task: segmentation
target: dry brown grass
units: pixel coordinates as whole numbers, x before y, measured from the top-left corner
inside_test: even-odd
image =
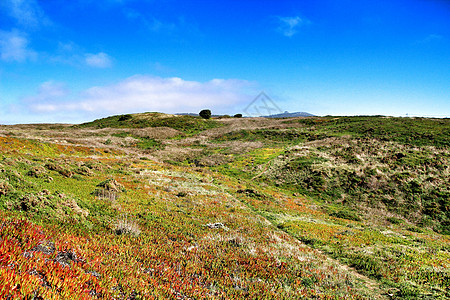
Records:
[[[265,143],[258,141],[253,142],[245,141],[230,141],[219,144],[209,142],[214,138],[227,133],[241,130],[272,129],[292,127],[303,127],[300,123],[284,124],[285,119],[249,118],[230,118],[228,119],[215,119],[226,126],[206,130],[194,136],[177,139],[172,139],[177,136],[185,136],[181,131],[166,127],[130,128],[105,128],[101,129],[83,128],[74,128],[69,124],[34,124],[12,125],[0,125],[0,136],[11,136],[64,145],[104,148],[114,151],[120,151],[125,155],[131,157],[144,157],[161,162],[169,160],[179,162],[198,158],[202,160],[201,164],[211,166],[225,163],[229,161],[227,155],[203,155],[199,145],[205,149],[225,149],[228,155],[237,155],[263,147]],[[140,141],[136,137],[145,137],[161,141],[165,145],[164,149],[149,149],[144,151],[134,146]],[[177,116],[158,113],[144,113],[135,115],[136,119],[160,118]]]
[[[121,215],[115,222],[113,226],[113,229],[115,233],[119,235],[124,234],[135,236],[139,236],[141,232],[139,225],[137,221],[126,215]]]
[[[134,136],[141,137],[146,137],[161,140],[169,139],[182,134],[180,131],[166,127],[132,128],[110,128],[98,129],[74,128],[67,124],[39,124],[35,125],[31,124],[23,125],[4,125],[0,126],[0,136],[11,136],[36,140],[43,142],[55,143],[65,145],[84,146],[100,148],[108,148],[114,150],[121,150],[130,153],[137,153],[136,149],[126,149],[139,141],[132,137],[127,137],[123,138],[114,136],[116,134],[122,134],[127,133]]]
[[[299,123],[294,122],[290,123],[285,123],[286,119],[255,118],[232,118],[228,119],[218,119],[217,121],[222,123],[226,125],[226,126],[210,129],[203,132],[200,134],[209,137],[216,137],[230,132],[242,130],[270,129],[300,128],[305,126]],[[289,119],[294,121],[298,119],[304,119],[304,117],[295,118]]]

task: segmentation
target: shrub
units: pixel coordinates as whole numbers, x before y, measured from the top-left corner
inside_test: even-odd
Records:
[[[0,196],[5,195],[7,195],[10,190],[11,190],[11,186],[7,183],[9,182],[4,181],[0,181]]]
[[[201,111],[200,111],[199,115],[204,119],[210,119],[211,117],[211,111],[209,109],[205,109]]]
[[[140,137],[140,142],[137,143],[136,146],[141,149],[145,150],[152,149],[159,149],[163,148],[163,144],[162,146],[161,142],[149,137]]]
[[[27,172],[27,176],[38,178],[41,178],[45,176],[46,174],[46,170],[42,167],[38,166],[40,167],[34,167],[30,170]]]
[[[127,234],[132,235],[138,237],[141,232],[139,226],[135,220],[130,219],[125,215],[123,215],[117,219],[114,225],[114,232],[118,235]]]
[[[363,254],[359,253],[351,254],[349,258],[350,262],[350,265],[358,270],[362,271],[363,274],[379,279],[381,278],[383,273],[387,273],[386,266],[381,263],[377,258]]]
[[[102,188],[104,189],[98,189],[94,190],[91,194],[99,198],[100,199],[104,199],[109,200],[112,202],[116,200],[120,197],[120,194],[118,192],[109,190]]]
[[[218,117],[216,118],[219,119],[233,118],[229,115],[222,115]]]
[[[236,114],[232,117],[237,118],[242,118],[242,114]]]
[[[119,121],[126,121],[132,119],[132,116],[129,114],[125,114],[127,115],[122,115],[119,117]]]
[[[338,218],[350,220],[357,221],[361,221],[361,218],[354,212],[353,211],[341,210],[341,211],[330,213],[330,216],[333,216]]]
[[[97,184],[97,187],[104,188],[105,190],[117,192],[126,192],[126,189],[120,183],[115,180],[111,178]]]
[[[389,217],[385,219],[388,221],[392,224],[399,224],[403,223],[403,220],[399,219],[395,217]]]
[[[422,233],[424,232],[424,230],[416,226],[409,226],[411,227],[407,227],[406,230],[413,232]]]

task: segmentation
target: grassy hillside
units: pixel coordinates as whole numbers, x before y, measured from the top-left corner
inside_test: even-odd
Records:
[[[96,128],[135,128],[158,127],[167,127],[178,130],[186,134],[193,134],[208,129],[220,126],[220,123],[210,119],[206,120],[198,116],[178,115],[170,115],[159,113],[143,113],[137,114],[118,115],[96,120],[92,122],[84,123],[74,127],[81,128],[87,128],[91,127]]]
[[[445,299],[450,297],[450,152],[450,120],[371,117],[340,117],[273,119],[221,119],[205,120],[194,117],[146,113],[111,117],[76,126],[34,125],[0,126],[0,298],[55,299],[346,299]]]

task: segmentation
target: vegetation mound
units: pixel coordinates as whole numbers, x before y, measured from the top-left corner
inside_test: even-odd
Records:
[[[214,120],[204,119],[200,116],[178,115],[171,115],[159,113],[142,113],[136,114],[118,115],[100,119],[79,125],[76,125],[76,128],[87,128],[91,127],[96,128],[135,128],[158,127],[167,127],[175,129],[187,134],[194,134],[204,130],[221,126],[222,125]]]

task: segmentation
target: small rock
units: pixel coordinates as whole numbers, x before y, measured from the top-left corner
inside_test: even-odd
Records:
[[[91,274],[93,276],[97,278],[101,278],[102,277],[101,274],[97,273],[99,272],[93,271],[86,271],[87,274]]]
[[[38,194],[43,195],[50,195],[51,193],[49,190],[45,189],[43,190]]]
[[[1,182],[0,183],[0,196],[5,195],[9,194],[8,193],[11,189],[11,187],[7,182],[3,181]]]
[[[225,227],[223,223],[218,222],[216,223],[210,223],[206,224],[207,227],[213,229],[218,229],[223,228]]]
[[[54,243],[49,241],[45,242],[42,242],[38,245],[31,249],[30,252],[34,251],[35,252],[41,252],[44,254],[49,255],[53,253],[54,253],[55,249],[56,249]],[[25,253],[24,254],[25,256]]]
[[[143,271],[145,273],[150,273],[151,274],[155,272],[155,270],[151,268],[148,268]]]
[[[74,262],[78,261],[77,257],[75,253],[71,251],[66,251],[68,252],[59,252],[54,260],[64,267],[66,266],[70,266],[71,261],[75,261]]]

